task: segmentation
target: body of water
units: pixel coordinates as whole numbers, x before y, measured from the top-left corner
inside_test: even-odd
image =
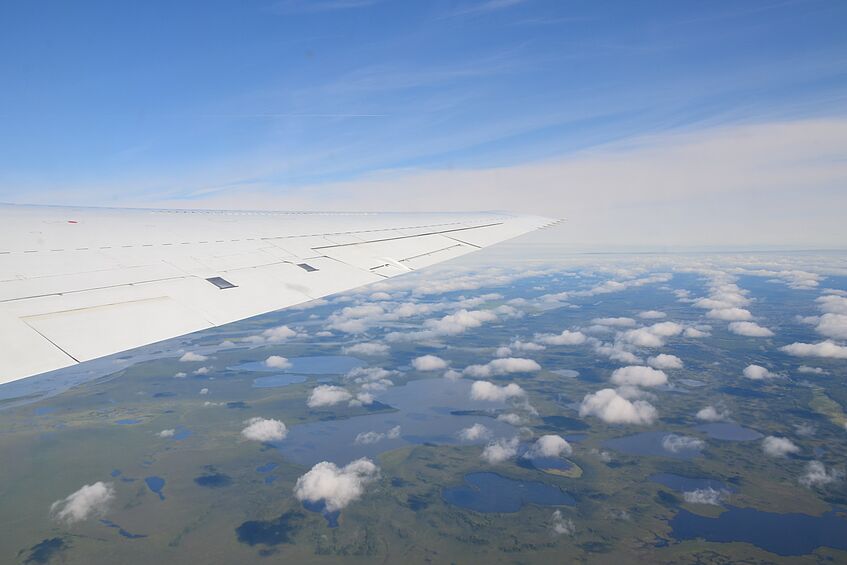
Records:
[[[700,448],[688,447],[677,447],[676,451],[669,450],[664,445],[666,436],[675,435],[670,432],[664,431],[652,431],[607,440],[602,443],[604,447],[629,455],[658,456],[682,459],[691,459],[702,454]]]
[[[696,426],[696,430],[704,432],[711,438],[726,441],[750,441],[762,438],[762,434],[756,431],[731,422],[713,422]]]
[[[822,546],[847,550],[847,520],[831,512],[818,516],[795,513],[770,513],[748,508],[730,507],[716,518],[706,517],[682,510],[669,521],[674,538],[682,540],[691,539],[701,539],[714,542],[747,542],[770,552],[783,556],[794,556],[807,554]]]
[[[555,486],[540,482],[515,480],[490,472],[480,472],[464,475],[465,484],[455,487],[447,487],[442,490],[442,497],[448,503],[479,512],[491,512],[506,513],[517,512],[526,504],[553,506],[574,505],[575,501],[572,496]]]

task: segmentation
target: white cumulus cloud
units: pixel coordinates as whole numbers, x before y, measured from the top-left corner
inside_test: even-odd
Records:
[[[571,518],[565,518],[560,510],[555,510],[552,515],[552,529],[555,535],[573,535],[575,532],[575,525]]]
[[[280,356],[276,355],[272,355],[267,358],[264,362],[265,366],[271,368],[282,369],[286,369],[291,368],[292,364],[287,358]]]
[[[662,442],[663,449],[672,453],[678,453],[681,451],[700,450],[705,446],[705,442],[703,440],[689,436],[683,436],[675,434],[668,434],[663,437]]]
[[[839,345],[830,340],[825,341],[813,344],[798,342],[779,348],[790,355],[802,357],[819,357],[824,358],[847,359],[847,346]]]
[[[484,449],[481,455],[482,459],[486,461],[490,464],[497,464],[512,458],[516,456],[519,440],[516,436],[510,439],[500,438],[489,443]]]
[[[476,378],[483,378],[498,375],[526,372],[532,372],[540,370],[541,366],[534,360],[523,358],[508,357],[493,360],[484,365],[471,365],[465,368],[463,374]]]
[[[724,410],[719,410],[710,405],[703,408],[697,412],[696,417],[699,420],[711,422],[727,420],[729,417],[729,413]]]
[[[480,423],[476,423],[469,427],[460,430],[457,435],[463,441],[476,441],[490,437],[491,433],[487,427]]]
[[[50,512],[53,518],[69,524],[87,519],[91,517],[99,517],[106,513],[109,505],[115,497],[115,490],[112,484],[99,481],[91,485],[85,485],[65,498],[57,501],[51,505]]]
[[[642,400],[629,401],[613,389],[607,388],[586,395],[581,403],[579,412],[581,417],[593,415],[610,424],[651,424],[658,418],[657,410],[649,402]]]
[[[752,319],[752,314],[746,309],[734,307],[729,308],[713,309],[708,312],[707,317],[720,320],[729,321],[746,321]]]
[[[785,457],[791,454],[799,453],[800,448],[789,439],[775,436],[766,436],[762,442],[762,449],[765,454],[772,457]]]
[[[524,456],[528,458],[541,457],[558,457],[562,455],[571,455],[573,450],[571,446],[565,439],[558,435],[552,434],[540,436],[525,454]]]
[[[743,371],[743,376],[749,379],[754,380],[761,380],[771,378],[775,376],[769,372],[766,368],[755,364],[751,364],[746,367]]]
[[[360,343],[350,346],[342,348],[343,353],[350,355],[378,356],[385,355],[389,352],[390,349],[388,345],[377,343]]]
[[[254,417],[245,421],[246,427],[241,431],[241,435],[248,440],[263,442],[280,441],[284,439],[287,435],[287,429],[284,423],[275,419],[266,419],[259,417]]]
[[[352,394],[344,388],[332,385],[320,385],[313,389],[306,404],[311,408],[326,406],[331,406],[340,403],[348,401],[352,399]]]
[[[305,474],[297,479],[294,489],[295,497],[299,500],[313,503],[323,501],[327,511],[332,512],[341,510],[362,496],[366,486],[378,478],[380,469],[370,460],[366,458],[360,458],[340,468],[333,463],[324,461],[316,464]]]
[[[579,345],[585,343],[587,338],[582,332],[565,330],[558,334],[543,334],[537,335],[535,339],[540,342],[549,345]]]
[[[754,322],[745,321],[741,322],[733,322],[729,324],[729,329],[733,334],[749,337],[771,337],[774,335],[773,331]]]
[[[504,402],[511,399],[525,396],[525,392],[519,385],[512,383],[507,385],[499,386],[489,381],[475,381],[471,387],[470,396],[472,400],[495,402]]]
[[[446,360],[434,355],[425,355],[415,358],[412,362],[413,368],[419,371],[433,371],[444,370],[449,366]]]
[[[208,357],[204,355],[189,351],[185,353],[178,359],[182,362],[200,362],[204,361],[208,359]]]
[[[634,386],[653,387],[663,385],[667,383],[667,376],[663,371],[644,366],[638,366],[632,365],[617,369],[612,373],[611,380],[615,385],[627,385]]]
[[[657,369],[682,369],[684,364],[681,359],[674,355],[664,354],[660,354],[656,356],[649,357],[647,361],[649,365]]]
[[[821,486],[841,480],[844,476],[844,472],[840,470],[834,469],[827,470],[824,464],[819,461],[815,460],[809,462],[806,467],[804,475],[800,476],[799,483],[810,488],[812,487]]]
[[[693,491],[688,491],[683,493],[683,498],[687,503],[692,504],[720,505],[723,498],[723,492],[709,487],[702,489],[697,489]]]

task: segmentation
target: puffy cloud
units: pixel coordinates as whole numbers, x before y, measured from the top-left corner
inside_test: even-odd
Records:
[[[512,458],[516,456],[519,440],[516,436],[510,439],[500,438],[489,443],[484,449],[480,457],[490,464],[497,464]]]
[[[628,330],[621,335],[621,339],[635,346],[640,347],[654,348],[664,346],[666,338],[678,335],[683,332],[685,328],[680,324],[673,322],[660,322],[647,327]]]
[[[362,432],[357,435],[354,441],[355,444],[364,445],[377,443],[385,439],[396,439],[400,437],[401,432],[401,428],[399,425],[390,429],[386,432],[378,432],[374,431]]]
[[[265,341],[273,343],[277,342],[281,342],[297,335],[297,332],[286,325],[282,325],[264,330],[261,335]]]
[[[497,313],[490,310],[472,310],[462,309],[454,313],[447,315],[439,319],[426,320],[423,324],[425,330],[413,332],[393,332],[386,335],[386,340],[390,342],[418,342],[424,340],[430,340],[441,337],[461,334],[470,329],[480,327],[485,323],[497,320]]]
[[[254,417],[245,421],[246,427],[241,431],[241,435],[246,439],[254,441],[265,442],[281,441],[286,437],[288,432],[284,423],[275,419],[266,419],[259,417]]]
[[[512,413],[505,413],[497,415],[497,420],[502,421],[514,426],[518,426],[523,424],[523,420],[518,414]]]
[[[651,424],[657,419],[658,415],[657,411],[649,402],[641,400],[629,401],[613,389],[607,388],[585,396],[580,406],[580,416],[594,415],[609,424]]]
[[[200,395],[208,395],[209,393],[209,389],[207,388],[202,388],[199,392]]]
[[[828,374],[828,372],[822,368],[818,367],[813,367],[802,365],[797,369],[799,373],[810,374]]]
[[[388,378],[398,373],[397,371],[389,370],[378,367],[358,367],[349,371],[344,378],[352,381],[357,384],[361,385],[362,389],[366,391],[383,391],[395,384]]]
[[[65,498],[57,501],[51,505],[50,512],[54,519],[70,524],[93,517],[103,516],[108,509],[109,505],[115,497],[115,490],[112,484],[99,481],[91,485],[85,485]]]
[[[755,364],[751,364],[746,367],[743,371],[743,376],[749,379],[754,380],[761,380],[771,378],[775,376],[769,372],[766,368]]]
[[[377,343],[361,343],[343,348],[343,353],[350,355],[379,356],[387,354],[390,349],[388,345]]]
[[[847,315],[847,299],[843,295],[833,294],[822,296],[816,300],[822,312],[829,313],[840,314]]]
[[[184,372],[176,372],[178,373],[174,374],[174,378],[178,378],[179,379],[188,377],[186,376],[188,375]]]
[[[469,366],[464,369],[464,374],[475,378],[482,378],[497,375],[526,372],[533,372],[541,369],[540,365],[533,360],[524,358],[511,358],[505,358],[495,359],[484,365],[473,365]]]
[[[655,310],[644,311],[639,313],[638,316],[643,319],[661,319],[667,317],[667,314],[663,312]]]
[[[513,353],[510,347],[502,346],[497,348],[495,352],[495,356],[499,358],[512,356]]]
[[[375,399],[371,393],[365,392],[359,392],[354,399],[350,400],[349,405],[354,406],[369,405],[373,403]]]
[[[729,308],[714,309],[707,312],[707,317],[720,320],[729,321],[744,321],[752,319],[752,315],[748,310],[735,307],[731,307]]]
[[[668,434],[663,437],[662,442],[663,449],[672,453],[677,453],[681,451],[701,450],[705,446],[705,442],[703,440],[689,436],[683,436],[675,434]]]
[[[444,370],[449,366],[446,360],[434,355],[425,355],[415,358],[412,362],[413,368],[419,371],[433,371]]]
[[[704,489],[697,489],[693,491],[688,491],[683,493],[683,499],[690,504],[697,504],[720,505],[723,499],[723,492],[709,487]]]
[[[330,406],[351,400],[352,394],[344,388],[332,385],[320,385],[313,389],[306,404],[311,408],[326,406]]]
[[[700,338],[707,337],[710,335],[708,331],[701,329],[693,327],[689,327],[684,330],[683,335],[690,338]]]
[[[762,449],[765,454],[772,457],[785,457],[790,454],[799,453],[800,448],[791,441],[791,439],[772,436],[766,436],[762,442]]]
[[[844,472],[840,470],[834,469],[827,470],[824,464],[819,461],[816,460],[808,462],[804,475],[800,477],[799,482],[803,485],[810,488],[824,485],[841,480],[844,476]]]
[[[518,340],[514,340],[510,345],[508,349],[518,351],[541,351],[547,348],[543,345],[532,342],[526,342]]]
[[[294,495],[299,500],[313,503],[323,501],[327,511],[332,512],[341,510],[362,496],[367,485],[377,479],[379,475],[379,469],[370,459],[362,458],[352,462],[341,468],[333,463],[324,461],[316,464],[305,474],[297,479],[294,489]]]
[[[192,372],[195,375],[204,375],[209,374],[211,370],[210,369],[209,367],[201,367]]]
[[[573,521],[569,518],[565,518],[560,509],[553,512],[551,519],[552,521],[552,529],[555,535],[573,535],[575,532],[575,526]]]
[[[816,328],[817,332],[827,337],[843,340],[847,340],[847,314],[825,313],[820,318]]]
[[[463,333],[469,329],[480,327],[483,323],[494,321],[498,317],[494,313],[484,310],[480,310],[470,311],[463,309],[455,313],[445,316],[439,320],[435,321],[429,321],[427,324],[432,330],[439,334],[446,335],[455,335]]]
[[[536,336],[536,340],[548,345],[579,345],[585,343],[587,338],[582,332],[565,330],[558,334],[544,334]]]
[[[541,457],[558,457],[562,455],[570,455],[573,451],[571,446],[565,439],[558,435],[550,434],[539,437],[525,454],[524,456],[528,458]]]
[[[291,368],[292,364],[287,358],[280,356],[276,355],[272,355],[266,359],[264,363],[266,367],[280,369],[286,369]]]
[[[503,386],[499,386],[489,381],[475,381],[471,387],[470,396],[472,400],[496,402],[504,402],[511,399],[525,396],[525,392],[519,385],[512,383]]]
[[[663,371],[644,366],[635,366],[633,365],[617,369],[612,373],[611,382],[617,385],[626,385],[650,387],[663,385],[667,383],[667,376]]]
[[[458,371],[452,369],[448,369],[448,370],[444,372],[443,377],[449,380],[457,380],[461,378],[462,377],[462,373]]]
[[[729,330],[735,334],[748,337],[771,337],[775,334],[770,329],[763,327],[754,322],[744,321],[739,322],[733,322],[729,324]]]
[[[847,359],[847,346],[839,345],[830,340],[826,340],[815,344],[803,343],[798,342],[779,348],[790,355],[802,357],[819,357],[826,358]]]
[[[478,423],[476,423],[469,427],[460,430],[457,435],[463,441],[477,441],[481,439],[487,439],[491,434],[490,430],[485,425]]]
[[[178,359],[182,362],[200,362],[204,361],[208,359],[208,357],[204,355],[189,351],[185,353]]]
[[[175,435],[176,431],[175,429],[164,429],[156,434],[158,437],[163,438],[173,437]]]
[[[680,369],[683,367],[683,363],[681,359],[675,355],[663,354],[656,355],[658,356],[649,357],[647,361],[649,365],[657,369]]]
[[[608,317],[606,318],[596,318],[592,320],[592,324],[597,325],[619,327],[631,327],[636,325],[636,321],[632,318],[626,317]]]
[[[713,406],[710,405],[703,408],[697,412],[696,417],[697,419],[710,422],[727,420],[729,417],[729,413],[724,410],[720,411]]]

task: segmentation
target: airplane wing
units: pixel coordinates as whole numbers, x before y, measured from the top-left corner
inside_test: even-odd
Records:
[[[438,263],[555,223],[547,218],[496,213],[329,213],[103,209],[1,205],[0,216],[0,384],[320,298]]]

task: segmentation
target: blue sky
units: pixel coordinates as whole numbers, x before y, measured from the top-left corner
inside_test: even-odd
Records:
[[[225,194],[236,203],[239,193],[258,189],[275,197],[400,172],[482,170],[555,160],[606,145],[729,126],[844,117],[847,104],[847,3],[836,1],[716,1],[610,2],[551,0],[321,0],[165,2],[81,2],[8,0],[0,6],[0,77],[0,201],[94,204],[207,203]]]

